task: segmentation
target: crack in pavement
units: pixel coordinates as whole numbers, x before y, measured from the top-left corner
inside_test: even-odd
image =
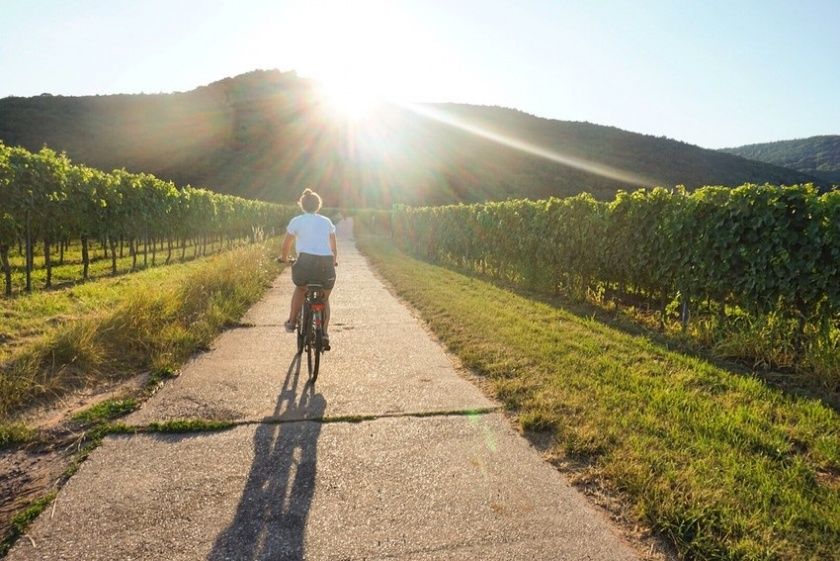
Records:
[[[406,418],[453,417],[463,416],[468,417],[486,415],[502,410],[502,406],[469,409],[442,411],[399,412],[394,413],[324,416],[298,419],[274,417],[267,417],[257,420],[248,419],[242,420],[231,420],[202,418],[180,419],[151,423],[144,425],[135,425],[115,424],[106,434],[110,435],[151,434],[179,434],[217,432],[243,426],[276,425],[312,422],[324,424],[342,423],[353,424],[383,419]],[[181,429],[171,428],[180,423],[195,423],[196,426]],[[216,424],[212,426],[203,427],[201,423]]]

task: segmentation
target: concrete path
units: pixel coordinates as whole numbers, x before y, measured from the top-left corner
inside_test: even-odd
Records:
[[[379,560],[383,559],[460,560],[632,560],[638,558],[604,518],[511,428],[494,403],[456,373],[449,359],[415,317],[382,286],[348,239],[340,243],[339,283],[333,298],[332,350],[325,355],[317,385],[311,385],[295,360],[295,339],[281,328],[292,289],[288,273],[281,276],[263,300],[246,313],[242,327],[228,331],[126,422],[137,424],[186,418],[234,420],[239,425],[230,431],[176,435],[148,434],[107,438],[59,494],[54,510],[44,512],[10,553],[9,560]],[[352,423],[353,415],[373,418]]]

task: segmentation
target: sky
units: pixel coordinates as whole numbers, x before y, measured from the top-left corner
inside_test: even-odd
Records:
[[[461,102],[512,107],[546,118],[592,122],[715,148],[840,132],[840,0],[621,1],[455,0],[251,0],[226,1],[212,0],[0,0],[0,96],[69,95],[184,91],[254,69],[292,70],[337,86],[338,90],[416,102]]]

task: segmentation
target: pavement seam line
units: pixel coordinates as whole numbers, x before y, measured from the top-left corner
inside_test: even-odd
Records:
[[[295,419],[288,419],[269,417],[258,420],[245,420],[225,421],[205,419],[180,419],[142,425],[127,425],[117,423],[105,428],[103,436],[111,435],[150,434],[183,434],[209,432],[219,432],[242,426],[271,425],[277,425],[310,422],[325,424],[335,424],[340,423],[355,424],[383,419],[398,418],[459,417],[466,417],[486,415],[502,410],[502,406],[443,411],[390,413],[365,415],[343,415]],[[181,423],[195,423],[192,427],[180,429],[170,428],[166,425]]]

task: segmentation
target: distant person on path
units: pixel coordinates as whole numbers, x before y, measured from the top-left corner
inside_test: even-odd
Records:
[[[329,349],[328,327],[330,315],[329,297],[336,280],[337,253],[336,228],[330,219],[318,213],[322,205],[322,199],[318,194],[307,188],[303,192],[298,203],[304,213],[295,217],[290,221],[282,247],[281,261],[286,262],[294,241],[298,257],[292,267],[292,278],[296,288],[292,296],[289,319],[285,323],[286,332],[294,332],[299,315],[306,293],[306,284],[319,284],[324,287],[325,307],[323,326],[324,346]]]

